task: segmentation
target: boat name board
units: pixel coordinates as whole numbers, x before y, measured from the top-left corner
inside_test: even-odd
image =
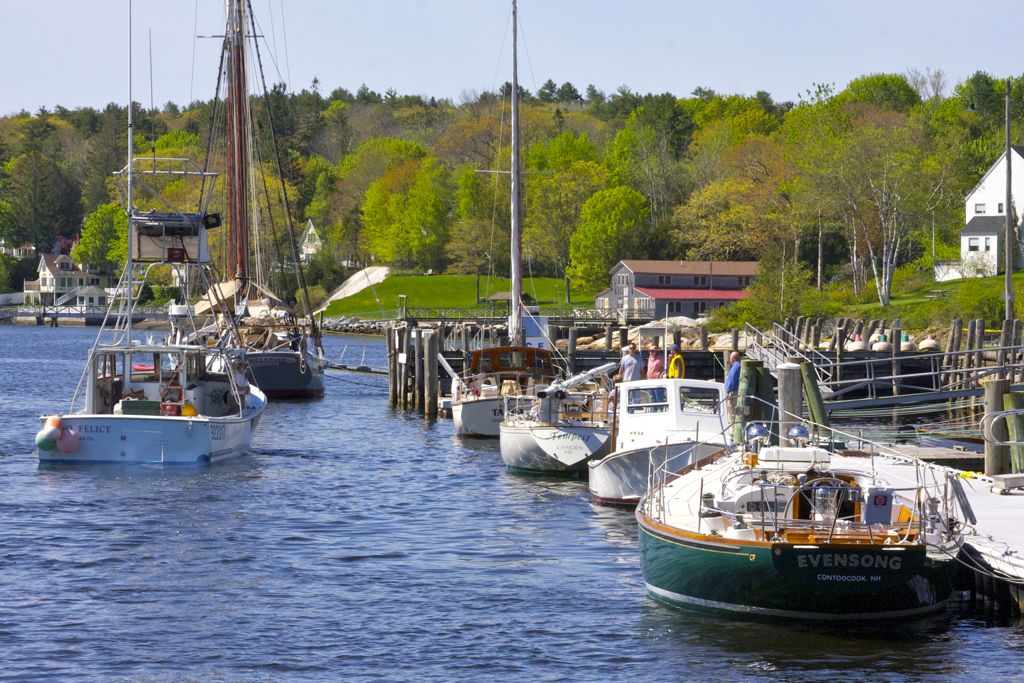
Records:
[[[899,570],[902,565],[902,557],[898,556],[889,557],[882,555],[851,553],[853,554],[800,554],[796,556],[797,566],[801,568],[838,568],[842,567]]]
[[[852,548],[850,550],[831,548],[816,549],[787,546],[775,546],[772,553],[773,562],[777,570],[796,579],[818,584],[822,583],[869,584],[880,582],[888,583],[899,582],[920,571],[924,563],[924,554],[917,548],[908,550],[898,549],[884,551]]]
[[[111,433],[111,429],[109,425],[94,425],[84,424],[79,426],[78,431],[82,434],[94,433],[97,434],[107,434]]]

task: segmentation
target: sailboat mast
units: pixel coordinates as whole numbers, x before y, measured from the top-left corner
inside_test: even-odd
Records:
[[[129,103],[128,110],[128,157],[126,198],[127,224],[127,245],[126,271],[124,280],[126,287],[127,304],[126,327],[126,342],[130,346],[131,342],[134,295],[133,288],[133,239],[134,219],[133,196],[133,156],[134,152],[133,141],[133,102],[132,79],[132,4],[129,0],[128,23],[128,46],[129,50],[128,69],[129,73],[128,84]],[[130,373],[126,372],[126,378],[130,379]]]
[[[522,346],[525,342],[522,325],[521,239],[521,187],[520,182],[518,88],[517,61],[517,7],[516,0],[512,1],[512,43],[513,47],[512,62],[511,109],[511,307],[509,325],[510,344]]]
[[[248,132],[245,122],[247,87],[245,76],[245,30],[244,3],[237,0],[228,0],[227,34],[228,48],[226,112],[227,118],[226,134],[227,152],[227,202],[229,215],[230,235],[228,262],[230,271],[238,278],[244,280],[247,276],[249,214],[247,198],[249,149]]]

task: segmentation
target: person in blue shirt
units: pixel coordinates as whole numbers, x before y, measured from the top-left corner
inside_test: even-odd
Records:
[[[733,416],[737,398],[741,365],[740,360],[740,355],[738,351],[733,351],[730,355],[730,365],[725,382],[726,401],[729,418]]]

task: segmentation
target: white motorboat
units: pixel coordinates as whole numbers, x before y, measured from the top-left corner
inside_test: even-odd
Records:
[[[244,454],[249,446],[267,400],[259,389],[251,386],[247,394],[235,382],[232,374],[207,370],[223,353],[220,349],[186,344],[99,344],[91,350],[86,369],[84,405],[80,411],[47,417],[36,441],[40,462],[195,464],[214,463]]]
[[[615,363],[608,364],[565,380],[557,381],[538,391],[535,396],[514,397],[507,399],[505,418],[500,425],[500,448],[503,461],[510,470],[539,473],[561,473],[583,471],[587,460],[604,454],[610,446],[611,419],[612,415],[611,386],[605,377],[619,366]]]
[[[118,175],[128,221],[126,263],[67,413],[42,417],[43,426],[35,438],[40,462],[102,463],[209,463],[240,455],[247,450],[266,404],[265,394],[245,382],[243,353],[232,320],[221,316],[205,327],[197,322],[194,307],[184,302],[167,307],[171,329],[164,340],[132,338],[136,303],[154,266],[168,266],[182,289],[182,301],[190,301],[209,288],[208,271],[210,264],[207,230],[220,225],[220,215],[207,212],[217,175],[200,169],[186,159],[133,158],[133,107],[128,108],[128,165]],[[199,186],[195,208],[176,208],[162,190],[170,187],[179,193],[190,180]],[[134,196],[135,174],[144,172],[146,196]],[[205,344],[187,343],[201,328],[206,330]]]
[[[712,381],[685,379],[656,379],[637,381],[619,385],[617,391],[612,453],[588,462],[589,489],[594,501],[605,504],[635,505],[646,491],[651,466],[675,471],[716,454],[726,448],[731,441],[727,428],[729,423],[725,415],[725,395],[724,384]]]

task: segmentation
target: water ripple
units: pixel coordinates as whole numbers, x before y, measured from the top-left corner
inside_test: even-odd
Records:
[[[773,680],[1011,680],[1024,645],[1021,628],[987,624],[953,612],[940,621],[898,631],[823,630],[750,624],[674,611],[645,598],[636,555],[637,529],[630,513],[591,505],[583,481],[515,476],[504,471],[494,443],[457,439],[448,421],[427,421],[387,409],[386,385],[374,378],[332,381],[325,400],[269,406],[251,456],[210,468],[39,466],[30,446],[41,415],[65,408],[93,335],[91,330],[0,327],[0,477],[5,482],[0,507],[0,680],[94,679],[115,681],[532,680],[542,681],[646,679]],[[344,346],[367,345],[366,364],[384,366],[384,345],[377,339],[330,337],[327,355],[337,358]]]

